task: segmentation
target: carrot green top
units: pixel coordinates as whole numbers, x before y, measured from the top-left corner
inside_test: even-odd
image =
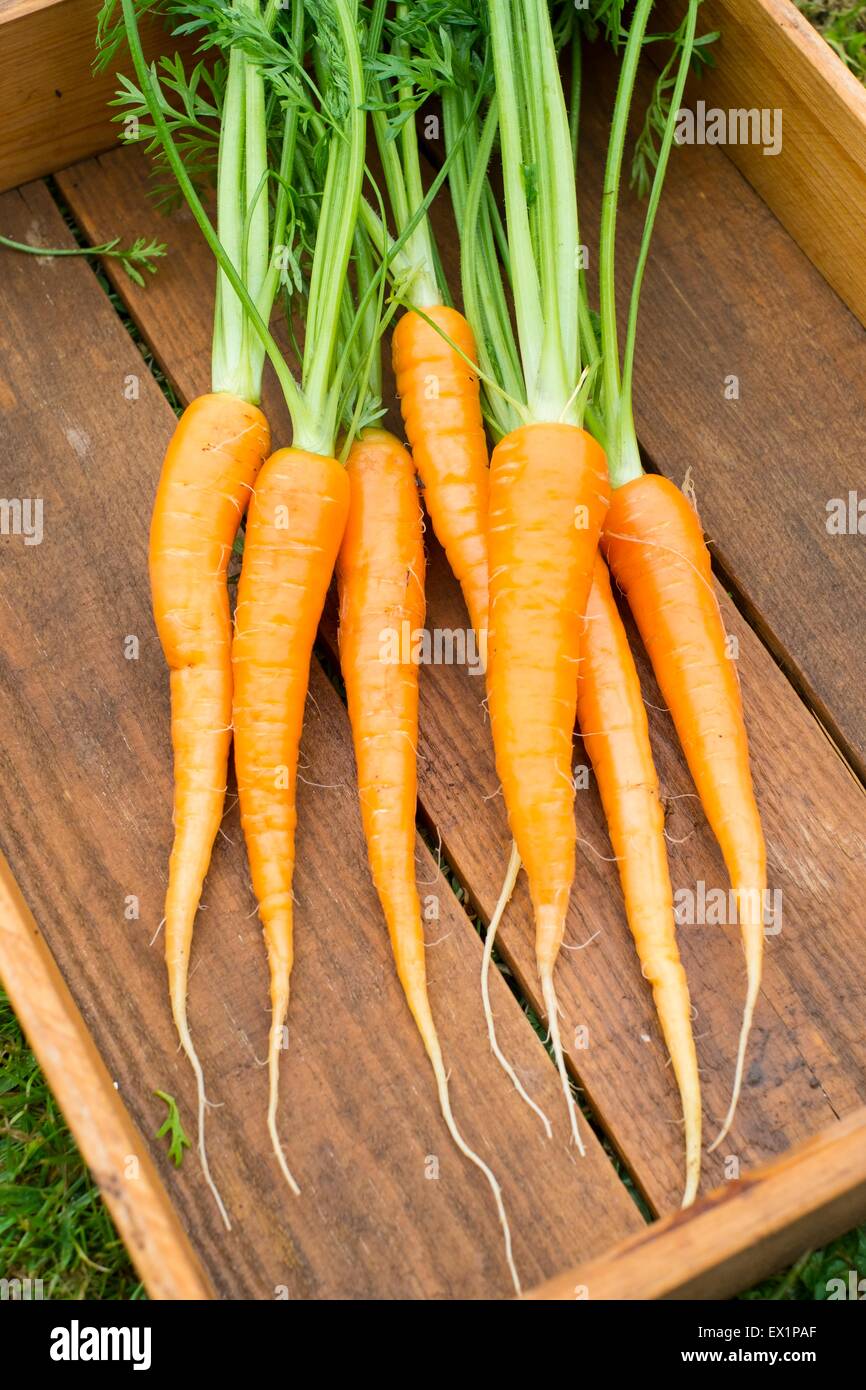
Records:
[[[604,179],[598,260],[601,369],[600,415],[593,427],[606,451],[612,486],[616,487],[641,475],[642,469],[633,416],[632,390],[638,307],[651,237],[674,135],[675,126],[689,68],[695,49],[695,29],[699,0],[688,0],[688,12],[679,30],[672,36],[675,48],[656,89],[666,95],[660,118],[661,140],[659,149],[653,152],[654,174],[650,185],[642,236],[630,294],[624,351],[620,359],[615,292],[615,251],[617,215],[623,156],[639,58],[646,39],[646,30],[653,0],[636,0],[625,44],[611,126]],[[573,135],[576,143],[579,91],[573,93]],[[583,322],[588,318],[585,277],[581,282]],[[581,42],[577,32],[573,42]]]
[[[581,423],[591,381],[582,369],[578,311],[578,218],[569,126],[547,0],[450,0],[416,0],[402,34],[414,45],[416,70],[427,66],[439,72],[451,188],[461,240],[461,277],[465,310],[476,340],[488,421],[498,436],[529,421]],[[486,174],[498,132],[501,149],[505,218],[501,220]],[[487,106],[483,118],[477,115],[480,96]],[[486,81],[492,67],[495,91]]]
[[[450,303],[449,287],[444,276],[428,211],[447,177],[453,153],[449,155],[426,189],[422,178],[416,118],[426,99],[434,94],[442,97],[458,80],[448,25],[457,24],[461,33],[468,20],[473,34],[477,26],[470,13],[479,0],[416,0],[413,4],[396,3],[388,15],[387,0],[372,0],[365,51],[369,111],[380,161],[384,198],[371,175],[372,201],[361,199],[360,219],[393,285],[392,312],[397,303],[419,310]],[[484,82],[470,84],[476,95],[468,100],[473,117],[481,102]],[[430,118],[438,137],[438,115],[431,113]],[[396,233],[389,235],[389,214]],[[444,39],[445,51],[437,48]],[[452,142],[457,149],[459,137]]]
[[[528,421],[585,422],[606,449],[614,486],[642,471],[631,406],[638,304],[651,236],[689,65],[699,68],[714,34],[695,39],[698,0],[687,0],[687,14],[674,34],[646,33],[653,0],[635,0],[628,29],[622,27],[626,0],[593,0],[579,17],[571,0],[417,0],[401,33],[415,48],[415,67],[439,72],[449,164],[449,182],[461,243],[461,278],[465,310],[476,338],[487,420],[496,436]],[[582,26],[595,34],[601,27],[622,59],[606,164],[598,262],[598,315],[591,310],[579,230],[575,177],[578,141]],[[615,240],[621,172],[639,57],[646,43],[672,40],[673,53],[657,78],[632,167],[633,179],[648,197],[642,240],[633,278],[623,355],[620,351],[615,302]],[[560,83],[558,51],[572,39],[572,90],[569,116]],[[499,138],[505,209],[504,223],[488,171]],[[477,90],[488,54],[492,54],[495,84],[478,118]]]
[[[422,180],[415,121],[417,107],[422,98],[410,76],[407,64],[408,46],[402,34],[410,20],[411,6],[403,3],[396,4],[396,23],[389,27],[388,49],[385,36],[386,0],[373,0],[367,50],[369,100],[371,118],[388,199],[400,246],[388,246],[384,222],[368,202],[362,212],[367,230],[382,255],[388,254],[392,272],[398,272],[404,294],[413,305],[421,307],[442,304],[447,292],[426,210],[428,205]]]
[[[218,106],[217,228],[206,214],[196,184],[194,163],[179,146],[177,138],[199,119],[181,91],[181,111],[169,103],[156,69],[145,62],[138,29],[138,12],[153,8],[149,0],[118,0],[139,88],[128,83],[118,102],[138,101],[151,124],[138,135],[160,150],[218,264],[212,375],[212,387],[258,400],[264,355],[270,358],[290,411],[295,446],[324,455],[333,455],[351,352],[350,343],[339,350],[340,324],[364,172],[365,144],[365,78],[360,48],[358,0],[244,0],[186,0],[170,7],[177,35],[196,33],[200,52],[214,47],[228,55]],[[298,166],[301,130],[315,133],[314,194],[319,204],[305,300],[305,331],[298,378],[290,369],[267,326],[279,285],[291,290],[297,257],[287,241],[299,223]],[[117,27],[110,24],[117,0],[106,0],[101,21],[105,52],[117,47]]]

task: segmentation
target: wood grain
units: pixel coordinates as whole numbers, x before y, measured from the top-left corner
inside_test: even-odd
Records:
[[[193,1115],[193,1087],[170,1024],[159,930],[171,829],[168,682],[149,611],[146,560],[147,520],[172,413],[87,265],[10,257],[0,296],[9,342],[0,378],[4,428],[0,468],[3,496],[44,498],[44,539],[31,547],[14,534],[1,538],[0,681],[5,730],[0,767],[6,798],[0,822],[2,848],[135,1125],[150,1136],[164,1113],[155,1088],[177,1095],[185,1118]],[[159,1143],[148,1147],[209,1277],[220,1296],[267,1298],[477,1298],[507,1295],[510,1289],[496,1217],[486,1184],[453,1150],[441,1123],[427,1061],[402,997],[366,864],[346,714],[330,682],[315,667],[302,749],[297,875],[297,954],[282,1091],[281,1128],[303,1197],[290,1197],[269,1154],[265,1128],[267,991],[264,954],[235,810],[225,818],[197,927],[190,991],[191,1021],[214,1102],[208,1121],[210,1163],[234,1220],[226,1237],[192,1155],[175,1172]],[[431,994],[451,1072],[455,1110],[468,1138],[497,1170],[512,1223],[517,1263],[528,1286],[640,1227],[641,1217],[596,1139],[578,1168],[562,1135],[552,1144],[504,1080],[489,1053],[477,988],[481,944],[420,838],[417,871],[429,914]],[[507,986],[497,979],[496,1002],[505,1040],[549,1111],[557,1105],[556,1079],[546,1054]],[[19,231],[34,224],[55,242],[64,226],[42,185],[0,198],[1,224]],[[59,1067],[51,1078],[65,1106],[66,1074]],[[105,1190],[114,1181],[110,1163],[96,1170]]]
[[[727,1156],[747,1168],[810,1136],[866,1100],[866,1044],[860,1024],[866,1002],[866,941],[861,904],[866,873],[863,792],[755,635],[725,599],[725,619],[740,645],[739,666],[753,750],[756,783],[769,843],[771,886],[782,891],[783,931],[769,940],[766,979],[737,1129],[723,1153],[706,1162],[706,1185],[720,1181]],[[588,1099],[647,1197],[662,1212],[678,1204],[681,1181],[679,1110],[675,1087],[623,917],[621,896],[593,781],[578,797],[577,816],[582,850],[567,937],[567,949],[557,970],[566,1037],[583,1024],[590,1043],[573,1058]],[[508,837],[486,728],[481,679],[456,666],[429,666],[422,674],[421,804],[423,813],[483,917],[492,912],[507,859]],[[158,358],[186,396],[206,385],[211,273],[192,226],[181,220],[162,230],[175,251],[145,292],[118,283]],[[703,925],[683,928],[680,939],[693,994],[709,1136],[726,1107],[744,985],[741,950],[736,928]],[[699,810],[666,713],[641,652],[641,672],[668,815],[673,883],[678,890],[727,887],[721,860]],[[63,189],[91,236],[102,236],[112,216],[144,218],[142,169],[125,152],[85,164],[63,176]],[[521,984],[538,1006],[525,891],[520,890],[504,925],[502,947]],[[428,583],[428,622],[432,628],[457,630],[467,623],[462,602],[433,545]],[[720,492],[710,534],[732,534],[744,523],[743,489]],[[803,431],[793,424],[784,439],[789,478],[806,464]],[[720,158],[719,165],[742,192],[744,227],[763,215],[740,177]],[[643,353],[643,391],[648,402],[654,378],[665,370],[657,354]],[[820,278],[794,248],[810,293],[830,295]],[[272,390],[265,394],[276,437],[288,426]],[[677,440],[686,447],[692,418],[680,413]],[[646,336],[660,328],[661,302]],[[442,247],[453,265],[454,243]],[[586,761],[578,744],[575,763]]]
[[[716,68],[689,88],[687,101],[705,100],[709,108],[781,110],[782,114],[782,147],[777,155],[767,155],[755,144],[733,144],[722,147],[772,211],[862,323],[866,323],[866,259],[863,255],[862,229],[866,221],[866,90],[790,0],[706,0],[700,11],[700,32],[721,31],[715,48]],[[684,6],[676,0],[661,0],[653,19],[654,28],[675,28],[681,21]]]
[[[93,71],[97,17],[103,0],[0,0],[0,192],[62,167],[68,163],[116,145],[119,127],[112,122],[108,103],[117,89],[115,69],[97,75]],[[149,58],[168,48],[166,33],[160,23],[147,16],[142,22],[142,40]],[[189,48],[172,42],[170,51]]]
[[[784,1267],[802,1254],[847,1231],[866,1218],[866,1109],[862,1109],[743,1180],[731,1182],[703,1199],[694,1209],[662,1219],[600,1258],[561,1275],[526,1296],[536,1301],[683,1299],[725,1299]]]
[[[0,978],[52,1090],[62,1101],[63,1111],[135,1265],[152,1299],[199,1300],[213,1297],[213,1291],[154,1166],[148,1147],[134,1126],[46,944],[26,906],[5,859],[0,854]]]

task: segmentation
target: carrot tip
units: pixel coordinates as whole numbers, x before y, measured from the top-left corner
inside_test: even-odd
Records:
[[[448,1079],[435,1031],[432,1036],[423,1038],[433,1069],[443,1118],[454,1142],[463,1155],[483,1174],[493,1194],[504,1240],[506,1260],[515,1292],[519,1297],[523,1291],[513,1256],[511,1233],[500,1185],[491,1169],[469,1145],[458,1128],[451,1107]]]
[[[205,1115],[207,1102],[205,1092],[203,1072],[189,1032],[185,1006],[181,1005],[175,1013],[175,1021],[183,1049],[192,1068],[195,1078],[197,1090],[198,1147],[199,1157],[205,1181],[213,1196],[227,1232],[231,1230],[231,1222],[223,1200],[210,1172],[205,1143]]]
[[[538,1116],[542,1122],[548,1139],[552,1139],[553,1132],[550,1120],[537,1103],[530,1097],[512,1064],[504,1054],[498,1043],[489,992],[489,973],[495,939],[499,924],[512,895],[521,865],[516,843],[512,842],[509,862],[500,896],[486,932],[482,965],[481,984],[483,1005],[491,1050],[522,1099]]]
[[[289,1169],[278,1134],[276,1120],[278,1101],[279,1063],[279,1043],[282,1027],[282,1021],[285,1017],[288,1001],[286,998],[285,1005],[276,1007],[269,1046],[269,1098],[267,1124],[273,1150],[284,1178],[295,1196],[300,1196],[300,1188]]]
[[[727,1135],[732,1125],[740,1096],[744,1074],[746,1053],[760,984],[760,974],[754,974],[750,980],[739,1040],[736,1069],[730,1105],[721,1129],[707,1152],[711,1153],[715,1151]]]
[[[686,1185],[681,1204],[681,1209],[685,1209],[691,1206],[694,1202],[697,1195],[699,1179],[699,1173],[687,1173]]]
[[[268,1127],[273,1149],[282,1173],[293,1194],[298,1198],[301,1194],[301,1190],[288,1167],[279,1138],[276,1127],[275,1116],[268,1114]]]
[[[567,1106],[570,1121],[572,1138],[583,1158],[587,1155],[577,1122],[577,1110],[567,1070],[559,1031],[558,1016],[558,1005],[552,975],[552,970],[546,966],[540,973],[543,998],[548,1017],[549,1035]]]

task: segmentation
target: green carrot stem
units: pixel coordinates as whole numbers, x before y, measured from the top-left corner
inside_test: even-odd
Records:
[[[636,0],[621,66],[611,126],[605,170],[599,244],[599,293],[602,347],[602,395],[611,481],[615,487],[641,474],[642,467],[633,429],[629,430],[626,419],[624,433],[619,435],[622,400],[615,292],[615,251],[617,210],[627,126],[638,64],[653,0]],[[631,413],[627,405],[626,416]]]
[[[623,365],[622,389],[624,398],[630,405],[631,401],[635,343],[640,295],[657,211],[665,178],[694,45],[699,0],[689,0],[679,66],[661,142],[653,180],[648,199],[640,247],[633,279],[629,307]]]
[[[331,142],[321,209],[321,225],[327,232],[317,237],[310,283],[308,322],[302,378],[304,394],[310,405],[322,416],[321,426],[309,419],[312,434],[301,446],[316,452],[332,452],[341,369],[333,370],[338,331],[340,300],[350,258],[365,167],[365,85],[362,59],[358,41],[357,4],[344,0],[332,0],[345,61],[346,101],[348,109],[345,128]],[[322,448],[328,429],[331,433],[331,449]],[[329,217],[339,208],[340,218],[332,223]]]
[[[261,338],[282,387],[293,420],[303,415],[305,403],[276,343],[262,318],[234,264],[224,248],[203,207],[187,172],[165,120],[158,95],[158,82],[145,61],[138,28],[134,0],[121,0],[122,9],[129,47],[139,84],[156,131],[178,185],[198,226],[227,281],[243,305]],[[258,401],[258,388],[250,400]]]

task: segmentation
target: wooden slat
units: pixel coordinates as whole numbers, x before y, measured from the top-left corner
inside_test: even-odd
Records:
[[[861,1110],[746,1179],[729,1184],[706,1197],[691,1211],[670,1216],[645,1229],[598,1259],[560,1275],[526,1296],[537,1301],[684,1299],[723,1299],[771,1274],[804,1253],[840,1235],[866,1218],[866,1108]]]
[[[782,147],[778,154],[768,156],[752,144],[724,146],[727,154],[862,323],[866,323],[866,259],[863,254],[862,229],[866,221],[866,90],[790,0],[705,0],[700,11],[700,32],[721,31],[715,48],[716,68],[689,88],[688,101],[705,100],[709,108],[782,110]],[[684,9],[680,0],[660,0],[653,22],[658,28],[678,26]]]
[[[0,977],[54,1094],[62,1099],[62,1108],[135,1265],[152,1298],[194,1300],[210,1298],[214,1294],[157,1173],[147,1147],[124,1106],[50,952],[22,898],[5,860],[0,854]]]
[[[783,931],[768,941],[766,980],[737,1128],[723,1153],[706,1161],[707,1186],[722,1180],[726,1153],[751,1167],[819,1131],[866,1099],[866,1044],[859,1021],[866,1005],[866,939],[860,907],[866,861],[863,793],[752,631],[724,599],[726,621],[740,644],[739,666],[753,748],[756,783],[768,838],[771,886],[783,892]],[[574,1059],[582,1085],[644,1191],[658,1210],[671,1209],[680,1199],[681,1161],[677,1097],[646,987],[642,982],[622,915],[621,896],[593,784],[578,796],[578,825],[583,847],[567,937],[571,947],[595,938],[586,951],[564,951],[557,971],[567,1037],[579,1023],[589,1029],[589,1046]],[[461,668],[431,666],[422,673],[421,807],[484,917],[492,912],[507,859],[508,839],[484,717],[482,682]],[[79,166],[61,179],[65,194],[92,236],[102,236],[118,216],[134,218],[145,231],[159,226],[175,250],[145,292],[120,284],[160,361],[187,396],[207,383],[207,338],[212,276],[193,227],[183,219],[166,224],[142,207],[143,167],[125,152]],[[741,950],[736,929],[701,926],[682,929],[681,944],[693,994],[709,1134],[726,1109],[744,983]],[[667,798],[672,874],[675,887],[727,885],[720,858],[692,795],[692,787],[655,686],[642,654],[640,664],[661,780]],[[520,888],[501,940],[523,986],[538,1008],[526,891]],[[433,545],[428,580],[428,620],[431,627],[457,629],[467,622],[459,595]],[[744,512],[739,498],[725,496],[725,535],[736,529]],[[796,428],[785,439],[790,474],[795,476],[802,435]],[[659,361],[643,352],[643,389],[648,400]],[[277,395],[269,389],[266,405],[273,422],[286,421]],[[719,156],[719,163],[761,213],[739,178]],[[808,282],[820,296],[827,291],[807,265]],[[689,423],[678,417],[679,439],[685,440]]]
[[[9,344],[2,368],[2,493],[44,498],[44,538],[39,546],[3,536],[0,600],[0,685],[4,718],[0,773],[5,792],[0,843],[135,1124],[151,1135],[164,1109],[151,1095],[157,1087],[177,1095],[185,1118],[193,1114],[193,1087],[170,1022],[159,932],[171,829],[167,678],[149,612],[146,561],[147,519],[172,414],[91,272],[81,261],[40,262],[24,256],[7,260],[0,298]],[[211,1165],[235,1222],[225,1236],[192,1154],[173,1171],[160,1144],[149,1148],[217,1293],[237,1297],[485,1297],[510,1292],[498,1225],[486,1183],[452,1148],[440,1119],[427,1061],[402,997],[365,859],[346,714],[331,684],[315,667],[302,749],[295,965],[288,1051],[283,1062],[281,1124],[303,1197],[291,1198],[270,1155],[265,1131],[267,1008],[266,967],[236,812],[227,814],[199,917],[190,990],[191,1020],[216,1108],[208,1116]],[[505,1082],[488,1051],[477,987],[481,944],[419,838],[418,880],[441,914],[429,922],[431,993],[451,1071],[455,1110],[467,1136],[499,1172],[512,1222],[518,1267],[529,1285],[639,1227],[641,1218],[596,1139],[578,1170],[562,1134],[553,1144]],[[557,1084],[548,1058],[506,985],[497,980],[496,1003],[506,1040],[549,1110],[557,1105]],[[31,225],[55,243],[65,229],[43,185],[0,198],[0,220],[19,234]],[[61,1105],[67,1105],[67,1074],[59,1067],[52,1077]],[[96,1172],[107,1191],[116,1177],[109,1159]],[[127,638],[138,638],[138,656],[125,656]],[[30,1035],[39,1047],[39,1019],[30,1019]]]
[[[103,0],[0,0],[0,192],[117,144],[119,127],[112,122],[108,104],[117,87],[114,71],[96,75],[93,71],[97,17]],[[142,40],[150,57],[165,50],[167,37],[161,24],[146,16],[142,23]],[[171,43],[171,51],[190,46]]]

